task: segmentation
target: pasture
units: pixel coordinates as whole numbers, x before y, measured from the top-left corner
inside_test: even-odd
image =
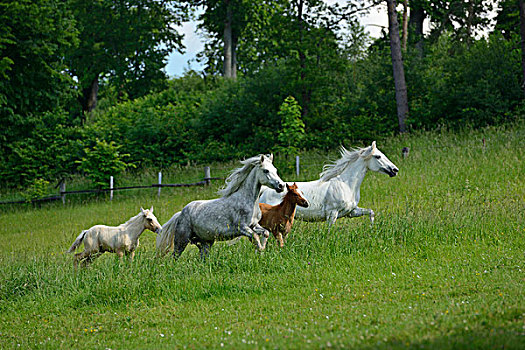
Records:
[[[64,253],[79,233],[95,224],[118,225],[137,213],[139,208],[153,206],[161,225],[191,200],[217,197],[218,182],[207,188],[165,189],[159,199],[154,190],[118,194],[113,201],[93,200],[82,203],[46,204],[40,208],[0,206],[0,348],[235,348],[357,348],[361,349],[424,348],[524,348],[525,342],[525,122],[456,133],[444,131],[394,137],[378,142],[378,146],[400,169],[399,175],[393,179],[383,174],[369,173],[362,184],[360,206],[376,211],[375,225],[371,226],[368,217],[338,220],[330,232],[325,224],[296,221],[284,248],[279,248],[272,236],[265,252],[258,253],[246,238],[236,245],[214,244],[207,261],[202,261],[194,245],[184,252],[179,260],[155,258],[155,235],[149,231],[143,234],[133,263],[120,262],[113,253],[102,256],[88,268],[75,273],[71,255]],[[410,146],[410,157],[402,159],[400,149]],[[308,180],[316,179],[320,169],[303,175]],[[283,180],[296,180],[293,175],[280,170]]]

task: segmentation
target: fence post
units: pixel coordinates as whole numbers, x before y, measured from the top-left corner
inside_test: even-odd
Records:
[[[114,180],[113,176],[110,176],[110,200],[114,199],[113,198],[113,192],[114,184]]]
[[[403,147],[402,152],[403,159],[406,159],[408,157],[410,149],[407,147]]]
[[[162,183],[162,174],[160,171],[158,174],[158,185],[159,183],[158,192],[158,197],[160,197],[161,191],[161,186],[160,186]]]
[[[210,185],[211,181],[211,176],[210,167],[208,166],[207,165],[204,169],[204,180],[206,184],[206,185]]]
[[[65,195],[66,189],[66,185],[65,180],[63,180],[60,182],[59,189],[63,205],[64,204],[66,203],[66,193]]]
[[[296,156],[296,176],[299,176],[300,172],[300,157],[298,156]]]

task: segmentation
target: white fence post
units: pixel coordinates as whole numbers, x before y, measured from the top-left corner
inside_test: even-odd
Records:
[[[296,156],[296,176],[299,176],[300,172],[300,157],[298,156]]]
[[[162,183],[162,174],[160,171],[158,174],[158,185],[159,183],[158,192],[158,197],[160,197],[161,191],[161,186],[160,186]]]
[[[65,180],[61,180],[63,181],[60,183],[59,189],[61,197],[63,204],[67,203],[66,202],[66,193],[65,195],[66,189],[66,185]]]
[[[113,176],[110,176],[110,200],[114,199],[113,198],[113,192],[114,184],[114,180]]]
[[[210,185],[211,181],[211,173],[209,165],[204,168],[205,175],[204,173],[204,178],[206,185]]]

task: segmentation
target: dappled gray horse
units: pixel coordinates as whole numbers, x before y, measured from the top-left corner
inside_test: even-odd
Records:
[[[217,199],[193,201],[184,207],[181,212],[176,213],[163,227],[157,238],[157,250],[160,255],[164,255],[173,246],[173,257],[179,257],[190,242],[197,245],[203,258],[216,240],[229,240],[241,236],[247,236],[259,250],[264,250],[270,233],[258,224],[261,217],[261,213],[258,203],[261,186],[264,185],[278,192],[283,192],[285,184],[277,174],[277,170],[272,164],[273,156],[260,155],[241,161],[243,167],[236,169],[226,180],[226,186],[218,192],[223,196]]]

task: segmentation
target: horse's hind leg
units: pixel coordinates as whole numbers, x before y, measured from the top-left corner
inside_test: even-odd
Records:
[[[199,248],[200,254],[202,260],[205,260],[208,254],[209,254],[209,250],[212,246],[214,243],[214,241],[204,241],[196,243],[198,248]]]
[[[284,238],[281,232],[278,232],[276,236],[276,238],[280,247],[283,248],[284,246]]]
[[[187,240],[180,240],[174,243],[174,245],[173,258],[178,259],[181,255],[187,246],[190,242],[188,238]]]
[[[89,266],[93,261],[101,255],[101,253],[99,252],[91,254],[83,261],[82,266],[85,267]]]
[[[84,250],[85,251],[75,254],[73,264],[74,264],[74,268],[76,269],[78,268],[78,264],[81,260],[86,258],[89,257],[90,253],[88,251]]]
[[[349,214],[350,217],[359,217],[365,215],[369,215],[371,223],[373,224],[374,223],[375,215],[374,211],[371,209],[365,208],[361,208],[357,207],[353,209]]]

